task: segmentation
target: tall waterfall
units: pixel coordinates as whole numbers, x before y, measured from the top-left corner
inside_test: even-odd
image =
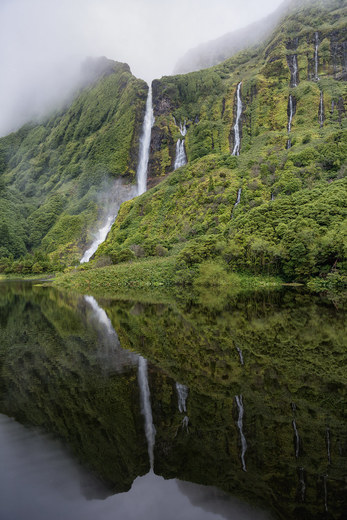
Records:
[[[243,417],[244,413],[243,400],[242,395],[238,396],[234,396],[238,407],[239,412],[238,419],[237,423],[240,435],[241,443],[241,455],[242,467],[243,471],[248,471],[246,470],[245,457],[245,453],[247,449],[247,443],[245,437],[243,433]]]
[[[140,392],[141,404],[141,413],[143,414],[145,421],[145,431],[147,442],[148,448],[148,452],[150,463],[150,467],[153,471],[154,456],[155,428],[153,422],[151,405],[150,400],[150,393],[148,379],[147,360],[140,356],[139,355],[138,374],[138,379]]]
[[[139,161],[137,171],[137,195],[141,195],[146,191],[147,187],[147,173],[149,157],[149,153],[151,136],[151,132],[154,122],[153,108],[152,101],[152,88],[150,84],[147,98],[145,115],[142,130],[142,134],[140,139],[139,156]]]
[[[176,388],[178,396],[178,408],[180,413],[186,412],[186,402],[188,395],[188,389],[189,388],[184,385],[177,382],[176,384]]]
[[[242,113],[242,108],[241,93],[240,95],[242,82],[241,81],[238,85],[237,90],[237,106],[236,121],[234,127],[234,146],[232,154],[234,156],[238,156],[240,153],[240,121]]]
[[[174,170],[175,170],[187,164],[187,159],[185,151],[185,139],[178,139],[176,145],[176,153],[174,166]],[[186,125],[186,121],[183,122],[185,123],[180,122],[179,129],[182,137],[185,137],[187,130]]]
[[[87,263],[96,251],[101,243],[105,241],[110,230],[118,214],[121,203],[145,192],[147,185],[147,174],[149,155],[149,151],[151,135],[151,131],[154,121],[152,102],[152,89],[150,84],[147,98],[145,115],[142,130],[142,134],[140,139],[139,156],[139,161],[137,171],[137,186],[136,191],[133,186],[127,187],[121,185],[121,181],[115,182],[118,189],[117,200],[111,204],[112,208],[102,225],[97,232],[91,246],[86,250],[79,263]]]
[[[240,187],[238,190],[237,197],[237,199],[235,203],[232,211],[231,218],[233,217],[233,213],[236,208],[239,204],[241,200],[241,196],[242,190]]]
[[[314,79],[317,81],[319,80],[318,73],[318,55],[319,39],[318,32],[315,32],[315,51],[314,55],[315,65],[315,75]]]
[[[323,91],[321,91],[320,94],[319,114],[319,118],[320,128],[322,128],[324,124],[324,106]]]

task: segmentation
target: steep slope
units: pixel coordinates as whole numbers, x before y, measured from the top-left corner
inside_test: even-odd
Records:
[[[153,128],[148,181],[153,185],[174,169],[177,140],[182,138],[179,126],[185,122],[187,131],[184,143],[188,165],[171,174],[167,180],[140,198],[125,204],[105,244],[101,246],[98,254],[114,254],[128,247],[147,255],[155,254],[156,246],[165,247],[171,255],[179,252],[179,267],[191,267],[204,258],[220,257],[234,268],[261,272],[278,273],[290,279],[302,280],[311,275],[328,274],[334,267],[343,269],[346,250],[346,204],[345,159],[347,154],[346,133],[346,8],[344,2],[338,0],[325,3],[315,2],[299,8],[288,15],[276,29],[267,45],[257,50],[245,51],[213,68],[185,75],[166,77],[153,82],[155,124]]]
[[[19,257],[25,253],[39,250],[45,254],[55,253],[56,264],[61,259],[77,260],[90,239],[96,223],[103,216],[113,192],[119,190],[123,182],[114,179],[124,179],[128,182],[134,179],[137,161],[139,135],[141,128],[148,88],[145,82],[134,78],[128,65],[101,58],[87,63],[89,70],[89,84],[79,91],[68,107],[39,124],[29,124],[12,134],[0,139],[0,257]]]

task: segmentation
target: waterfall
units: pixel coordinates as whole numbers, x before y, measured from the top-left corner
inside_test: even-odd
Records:
[[[188,427],[189,421],[189,417],[187,416],[185,416],[182,421],[182,429],[186,429],[187,433],[189,433],[189,429]]]
[[[241,450],[241,455],[242,467],[243,471],[248,471],[246,470],[245,457],[245,453],[247,449],[247,443],[245,437],[243,433],[243,419],[244,411],[242,395],[238,396],[234,396],[238,407],[239,412],[238,419],[237,423],[240,435],[242,451]]]
[[[331,463],[331,459],[330,442],[330,431],[328,427],[326,430],[326,436],[327,454],[329,466]]]
[[[240,121],[242,113],[242,105],[241,96],[240,94],[242,82],[241,81],[238,85],[237,90],[237,109],[236,120],[233,130],[234,128],[234,146],[232,154],[234,156],[238,156],[240,153]]]
[[[137,177],[137,195],[141,195],[146,191],[147,187],[147,173],[149,157],[149,152],[151,136],[151,130],[154,123],[154,119],[152,101],[152,88],[150,84],[147,98],[145,115],[142,130],[142,134],[140,139],[139,154],[139,160],[136,177]]]
[[[323,91],[320,92],[320,97],[319,114],[319,118],[320,128],[322,128],[324,124],[324,108],[323,95]]]
[[[144,417],[145,421],[145,432],[147,441],[148,449],[148,453],[150,462],[150,466],[151,470],[153,469],[154,457],[155,429],[153,422],[152,416],[152,412],[150,400],[150,393],[148,379],[147,360],[140,356],[139,355],[138,372],[138,379],[140,392],[141,404],[141,412]]]
[[[237,197],[237,199],[234,205],[233,210],[234,211],[239,204],[240,203],[242,190],[240,187],[238,190]]]
[[[292,95],[289,95],[287,110],[288,120],[288,124],[287,128],[288,134],[288,138],[286,148],[289,149],[291,148],[291,143],[290,134],[292,126],[293,117],[295,113],[295,106],[294,99]]]
[[[177,382],[176,384],[176,388],[178,396],[178,408],[180,413],[186,412],[186,402],[188,395],[188,389],[189,388],[184,385]]]
[[[240,362],[243,367],[244,363],[244,362],[242,350],[238,347],[236,347],[237,350],[239,354]]]
[[[145,192],[147,185],[147,174],[149,155],[149,151],[151,135],[151,131],[154,121],[152,102],[152,89],[150,85],[146,103],[146,108],[140,141],[139,154],[139,162],[137,170],[137,187],[136,194],[133,187],[127,188],[123,186],[120,182],[116,183],[118,190],[117,200],[112,204],[113,208],[111,213],[109,213],[105,221],[97,232],[94,240],[91,245],[83,255],[79,263],[87,263],[96,251],[101,243],[105,241],[110,230],[118,214],[121,203]]]
[[[184,138],[187,133],[186,122],[186,120],[184,120],[183,126],[181,122],[180,123],[179,129],[182,136],[182,138],[183,136]]]
[[[291,86],[296,87],[297,85],[297,81],[298,83],[297,76],[298,70],[297,55],[293,55],[293,62],[292,60],[293,68],[293,77],[292,81],[293,85]]]
[[[185,140],[183,139],[178,139],[177,143],[176,144],[176,154],[174,166],[174,170],[175,170],[187,164],[187,160],[185,150],[185,145],[184,147]]]
[[[275,200],[274,193],[271,193],[271,201],[274,201]]]
[[[315,51],[314,55],[315,63],[315,75],[314,79],[317,81],[319,80],[318,73],[318,49],[319,43],[318,32],[316,32],[315,35]]]

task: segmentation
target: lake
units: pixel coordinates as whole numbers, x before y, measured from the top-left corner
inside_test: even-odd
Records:
[[[346,420],[346,315],[344,302],[310,294],[301,289],[293,288],[226,296],[208,291],[199,295],[152,293],[139,295],[130,292],[108,299],[59,291],[54,287],[14,281],[0,283],[0,516],[4,520],[73,520],[133,520],[189,520],[346,519],[347,445]]]

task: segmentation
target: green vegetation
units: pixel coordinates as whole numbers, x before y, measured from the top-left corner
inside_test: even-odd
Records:
[[[104,59],[89,62],[88,67],[98,69],[98,76],[77,93],[71,104],[39,124],[28,124],[16,132],[0,139],[0,271],[19,272],[18,263],[26,265],[21,272],[27,272],[29,264],[35,265],[35,254],[45,257],[44,263],[40,262],[42,271],[62,269],[66,263],[77,261],[90,240],[98,218],[103,216],[104,207],[109,203],[108,194],[112,189],[115,178],[124,178],[126,182],[134,180],[137,158],[139,135],[141,128],[148,85],[132,76],[127,65]]]

